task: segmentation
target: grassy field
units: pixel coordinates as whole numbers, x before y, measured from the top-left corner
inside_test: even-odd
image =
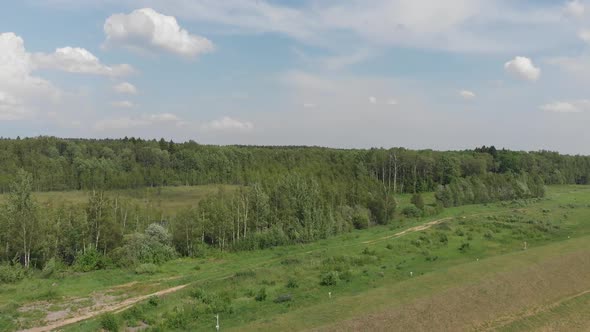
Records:
[[[388,226],[376,227],[305,245],[289,246],[253,252],[229,253],[213,252],[203,259],[179,259],[161,266],[160,271],[151,275],[139,275],[127,270],[115,270],[66,275],[52,279],[29,278],[17,284],[3,286],[0,290],[0,330],[13,330],[51,324],[78,317],[92,318],[65,327],[65,331],[95,331],[112,324],[125,328],[146,328],[153,331],[188,330],[211,330],[215,328],[214,314],[219,314],[222,329],[275,331],[313,329],[326,330],[494,330],[517,331],[557,329],[562,330],[581,330],[590,325],[590,223],[590,187],[561,186],[549,188],[547,198],[452,208],[433,218],[399,220]],[[145,296],[177,286],[185,287],[161,297]],[[190,197],[194,194],[169,193],[167,197]],[[114,316],[102,314],[109,308],[116,308]],[[401,207],[408,203],[409,196],[399,198]],[[173,188],[172,192],[191,188]]]
[[[221,190],[229,191],[236,190],[239,186],[225,185],[202,185],[198,186],[187,186],[148,188],[119,190],[112,190],[108,192],[110,196],[128,201],[132,205],[138,204],[143,207],[159,210],[168,215],[175,215],[179,209],[192,207],[198,204],[200,200]],[[90,192],[84,191],[66,191],[64,192],[38,192],[34,193],[35,199],[41,204],[51,204],[55,205],[64,202],[75,204],[86,203],[88,200]],[[0,194],[0,203],[6,200],[6,194]]]

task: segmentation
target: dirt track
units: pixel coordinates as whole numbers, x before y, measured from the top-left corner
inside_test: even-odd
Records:
[[[53,322],[48,325],[40,327],[36,327],[20,331],[24,332],[38,332],[51,331],[59,328],[68,325],[92,318],[108,312],[118,312],[124,310],[137,303],[148,299],[153,296],[160,296],[175,292],[189,286],[186,284],[162,290],[154,293],[126,299],[119,303],[108,306],[97,310],[89,311],[79,315],[65,319]]]

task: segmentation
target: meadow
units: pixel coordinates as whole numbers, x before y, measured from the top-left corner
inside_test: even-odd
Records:
[[[185,258],[173,260],[149,271],[114,269],[83,273],[65,272],[46,278],[32,276],[15,284],[4,285],[0,290],[0,330],[31,329],[36,332],[60,327],[67,331],[126,330],[132,331],[211,330],[215,328],[215,315],[219,314],[221,329],[250,330],[409,330],[539,330],[556,327],[568,330],[582,329],[590,323],[588,312],[590,281],[587,277],[590,269],[590,186],[548,186],[547,196],[543,198],[448,208],[433,218],[404,218],[399,216],[389,225],[372,227],[313,243],[234,253],[211,250],[202,258]],[[176,187],[162,189],[158,199],[162,207],[172,210],[206,195],[207,188]],[[124,191],[129,198],[142,200],[159,194]],[[409,204],[410,196],[400,194],[398,211]],[[74,193],[57,193],[61,199],[77,199],[81,195]],[[57,197],[55,193],[38,194],[40,201]],[[434,201],[433,195],[424,195],[427,203]]]

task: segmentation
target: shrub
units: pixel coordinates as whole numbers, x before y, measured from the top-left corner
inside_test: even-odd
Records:
[[[256,301],[260,302],[265,301],[267,297],[266,288],[262,287],[256,295],[255,298]]]
[[[386,245],[386,249],[391,250],[394,248],[393,244],[390,243]]]
[[[160,272],[160,271],[157,265],[151,263],[147,263],[145,264],[141,264],[135,268],[135,273],[138,274],[154,274]]]
[[[111,313],[106,313],[101,317],[100,322],[101,328],[107,331],[114,332],[120,331],[119,330],[119,322],[117,318]]]
[[[290,294],[282,294],[275,298],[273,302],[277,303],[281,303],[288,302],[292,301],[292,295]]]
[[[101,254],[94,248],[90,248],[84,252],[79,252],[76,256],[74,266],[75,270],[82,272],[87,272],[96,270],[105,269],[110,265],[108,258]]]
[[[448,244],[448,240],[449,242],[447,235],[444,233],[438,233],[438,238],[439,242],[445,245]]]
[[[25,271],[20,264],[13,265],[5,264],[0,266],[0,283],[13,283],[22,280],[25,276]]]
[[[43,278],[48,278],[55,275],[63,269],[63,265],[60,261],[55,259],[56,258],[51,258],[45,265],[41,272],[40,276]]]
[[[423,210],[425,205],[424,200],[421,194],[419,193],[417,193],[413,195],[411,199],[411,203],[415,205],[414,206],[421,210]]]
[[[159,297],[155,296],[151,296],[148,301],[148,304],[155,307],[159,305],[160,301]]]
[[[374,255],[372,256],[376,255],[376,251],[375,250],[371,250],[367,247],[365,247],[362,252],[363,255]]]
[[[299,286],[297,280],[296,280],[292,278],[290,279],[289,279],[286,285],[287,288],[298,288]]]
[[[352,223],[355,229],[365,229],[369,227],[370,221],[370,215],[369,210],[366,209],[358,206],[356,206],[353,211],[351,218],[352,219]]]
[[[186,330],[190,321],[197,316],[195,309],[187,305],[183,306],[176,306],[172,311],[166,312],[163,316],[165,320],[165,327],[176,330],[178,329],[182,330]]]
[[[411,205],[403,208],[402,213],[405,216],[411,218],[417,218],[422,216],[422,210],[417,207],[413,205]]]
[[[352,279],[352,274],[351,270],[347,270],[340,273],[339,274],[339,279],[346,282],[350,282]]]
[[[468,242],[464,242],[460,245],[459,250],[459,251],[464,252],[468,251],[470,248],[470,243]]]
[[[325,286],[333,286],[337,284],[340,278],[339,277],[339,273],[336,271],[331,271],[321,275],[320,285]]]

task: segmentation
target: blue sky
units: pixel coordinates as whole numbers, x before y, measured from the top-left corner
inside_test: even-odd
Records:
[[[286,144],[343,147],[402,146],[412,148],[459,149],[488,145],[526,150],[546,149],[575,154],[590,154],[588,125],[590,108],[590,4],[583,1],[435,0],[303,0],[299,1],[239,0],[27,0],[5,4],[0,12],[0,129],[3,136],[119,137],[132,136],[186,140],[215,144]]]

